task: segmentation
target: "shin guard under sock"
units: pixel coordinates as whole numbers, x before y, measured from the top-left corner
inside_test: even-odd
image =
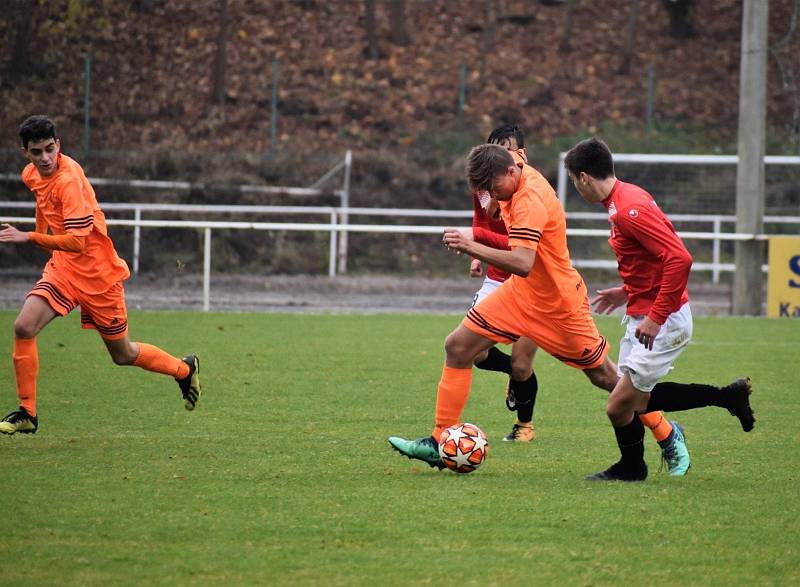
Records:
[[[459,423],[462,412],[469,395],[472,377],[472,369],[451,368],[445,364],[438,387],[435,416],[435,427],[432,434],[437,443],[443,430],[448,427]]]
[[[36,338],[24,339],[15,337],[12,356],[16,378],[16,391],[21,406],[32,416],[36,416],[37,412],[36,399],[36,390],[39,366]]]
[[[659,411],[638,415],[641,422],[650,429],[656,441],[661,442],[668,438],[672,431],[672,426],[670,422],[663,417],[663,413]]]
[[[644,445],[643,441],[644,433],[644,427],[639,418],[634,417],[629,424],[620,427],[614,426],[614,430],[621,456],[620,462],[627,467],[640,467],[644,460]]]
[[[534,372],[526,381],[522,382],[511,379],[510,384],[513,390],[516,403],[517,419],[523,423],[527,423],[532,422],[535,403],[538,390],[538,382]]]
[[[176,379],[182,379],[188,376],[190,370],[188,365],[181,360],[152,345],[145,343],[136,343],[139,348],[139,353],[136,359],[134,360],[133,365],[149,371],[172,376]]]

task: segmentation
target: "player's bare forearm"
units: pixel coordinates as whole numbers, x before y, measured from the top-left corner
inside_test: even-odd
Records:
[[[520,247],[516,247],[510,251],[491,248],[473,241],[467,241],[459,248],[450,246],[451,250],[468,254],[473,257],[507,272],[524,277],[528,275],[533,266],[535,258],[535,251]]]

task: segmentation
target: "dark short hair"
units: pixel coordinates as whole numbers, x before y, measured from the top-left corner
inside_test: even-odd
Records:
[[[516,124],[504,124],[492,130],[486,142],[488,143],[497,144],[502,141],[513,137],[516,141],[518,149],[524,148],[524,134],[521,128]]]
[[[564,165],[569,172],[576,176],[583,172],[596,179],[605,179],[614,176],[614,167],[612,154],[606,143],[596,137],[592,137],[578,143],[568,151],[565,157]]]
[[[493,144],[482,144],[473,148],[468,155],[466,169],[469,186],[472,191],[485,190],[490,190],[495,177],[511,166],[515,164],[514,160],[509,151],[501,146]]]
[[[50,138],[57,139],[57,131],[55,123],[46,116],[42,115],[34,115],[29,117],[20,125],[19,132],[20,140],[23,148],[27,149],[29,142],[44,140]]]

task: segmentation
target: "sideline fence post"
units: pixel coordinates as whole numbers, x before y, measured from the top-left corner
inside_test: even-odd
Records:
[[[136,224],[134,227],[134,239],[133,262],[134,275],[138,275],[139,269],[141,230],[140,224],[142,219],[142,212],[141,208],[137,206],[134,212],[134,220]]]
[[[204,257],[203,280],[203,312],[209,312],[210,308],[210,282],[211,260],[211,228],[207,226],[204,230]]]
[[[342,189],[341,200],[340,224],[347,226],[349,217],[348,213],[350,193],[350,181],[352,162],[352,150],[347,150],[345,155],[343,187]],[[339,242],[338,255],[338,270],[340,274],[346,273],[347,269],[348,243],[348,235],[347,231],[340,231],[338,238]]]
[[[334,209],[330,215],[331,228],[329,238],[329,257],[328,274],[330,278],[336,277],[336,261],[338,252],[337,251],[337,232],[333,229],[336,225],[337,221],[337,213]]]
[[[567,173],[564,164],[566,153],[562,151],[559,155],[557,190],[557,195],[562,204],[562,208],[566,213],[567,185]]]
[[[712,271],[712,281],[715,285],[719,283],[720,271],[720,242],[719,238],[714,238],[712,245],[712,260],[713,264]],[[715,218],[713,221],[713,232],[718,235],[721,231],[721,219]]]

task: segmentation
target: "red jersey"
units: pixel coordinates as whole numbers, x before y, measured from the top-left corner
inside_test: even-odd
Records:
[[[487,212],[481,205],[477,195],[473,193],[473,224],[472,222],[474,241],[493,248],[500,249],[509,250],[507,231],[498,207],[494,216],[490,216]],[[511,274],[488,263],[486,274],[488,278],[500,282],[505,281]]]
[[[670,221],[659,208],[650,194],[638,186],[617,180],[610,194],[602,203],[608,209],[611,232],[609,243],[617,258],[618,271],[628,295],[627,315],[646,315],[659,324],[663,324],[669,315],[677,310],[689,300],[687,285],[692,262],[692,258]]]
[[[31,162],[23,169],[22,180],[35,196],[36,206],[36,231],[46,233],[48,228],[53,235],[71,234],[85,237],[85,246],[83,252],[53,251],[48,265],[65,273],[76,288],[86,294],[99,294],[105,292],[116,283],[129,277],[129,271],[125,261],[118,257],[107,231],[105,217],[97,202],[94,191],[79,164],[67,156],[59,153],[56,172],[43,178]]]

